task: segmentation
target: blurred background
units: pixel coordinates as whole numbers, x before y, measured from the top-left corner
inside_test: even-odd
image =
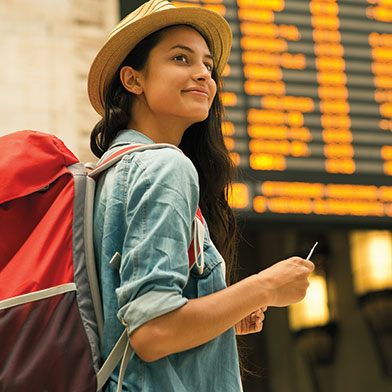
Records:
[[[391,392],[392,386],[392,115],[392,0],[204,0],[185,0],[173,2],[210,8],[225,16],[233,31],[232,53],[224,73],[225,135],[226,143],[238,168],[238,176],[231,192],[231,202],[238,214],[242,236],[240,243],[240,277],[255,273],[277,261],[295,254],[305,258],[314,243],[318,243],[312,258],[316,265],[306,300],[292,307],[267,309],[263,333],[241,338],[239,342],[244,356],[244,392]],[[96,160],[89,151],[89,133],[99,118],[90,106],[86,91],[87,72],[94,56],[115,24],[145,1],[117,0],[14,0],[0,3],[0,101],[1,135],[20,129],[35,129],[56,134],[84,162]]]

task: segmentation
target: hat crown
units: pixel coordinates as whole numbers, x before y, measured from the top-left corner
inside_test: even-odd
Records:
[[[125,26],[138,20],[144,18],[144,17],[164,10],[176,8],[173,4],[166,0],[150,0],[139,7],[122,20],[110,34],[109,38],[116,34],[120,30]]]

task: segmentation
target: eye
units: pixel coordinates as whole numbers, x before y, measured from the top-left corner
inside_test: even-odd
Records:
[[[212,63],[208,62],[206,62],[205,65],[208,71],[212,73],[213,69],[214,68]]]
[[[187,62],[187,58],[186,56],[182,54],[179,54],[175,56],[174,55],[173,60],[174,60],[186,63]]]

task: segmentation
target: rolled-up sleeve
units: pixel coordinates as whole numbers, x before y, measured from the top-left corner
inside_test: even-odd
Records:
[[[150,150],[134,154],[122,162],[123,198],[126,221],[126,231],[123,244],[120,272],[120,286],[116,291],[119,307],[118,317],[126,324],[130,333],[143,324],[150,320],[180,307],[187,303],[187,298],[183,296],[183,290],[187,283],[189,275],[188,258],[188,250],[191,240],[191,227],[197,208],[199,191],[197,173],[191,161],[178,151],[170,149]]]

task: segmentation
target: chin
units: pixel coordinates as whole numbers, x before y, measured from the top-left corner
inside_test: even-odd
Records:
[[[200,114],[199,116],[195,116],[194,123],[199,122],[201,122],[207,119],[209,114],[209,111],[201,113]]]

